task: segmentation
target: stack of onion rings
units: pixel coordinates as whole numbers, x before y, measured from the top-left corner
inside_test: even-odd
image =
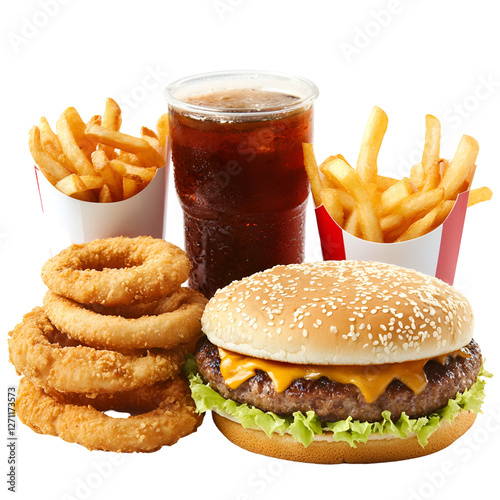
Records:
[[[10,359],[19,374],[23,374],[16,403],[16,411],[21,421],[39,433],[56,435],[67,441],[78,443],[90,449],[127,452],[149,452],[174,443],[182,437],[194,431],[201,422],[201,416],[197,413],[186,381],[180,373],[185,357],[201,334],[201,316],[207,300],[199,293],[180,286],[189,276],[190,265],[184,252],[170,243],[149,237],[129,238],[119,237],[97,240],[79,245],[73,245],[48,261],[43,267],[42,278],[49,288],[44,300],[44,307],[36,307],[10,332],[9,347]],[[104,413],[109,410],[131,413],[127,418],[113,418]]]

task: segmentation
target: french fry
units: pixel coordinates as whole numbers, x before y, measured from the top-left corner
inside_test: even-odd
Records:
[[[411,195],[400,203],[394,210],[394,213],[402,215],[404,218],[408,219],[417,216],[423,212],[429,211],[432,209],[442,201],[444,197],[444,188],[437,188],[432,190],[424,192],[418,192]]]
[[[492,197],[493,194],[491,189],[487,187],[482,187],[480,188],[473,189],[469,192],[469,196],[468,205],[469,207],[481,202],[485,201],[489,201]]]
[[[96,172],[100,174],[104,180],[110,191],[113,201],[121,201],[123,197],[122,181],[121,177],[107,157],[103,150],[97,150],[92,153],[92,162]]]
[[[136,194],[141,191],[144,185],[140,182],[128,177],[123,177],[123,195],[124,199],[128,199]]]
[[[386,235],[390,233],[403,224],[403,216],[399,214],[390,214],[380,220],[381,226],[382,231],[384,235],[384,241],[387,241]]]
[[[397,242],[406,241],[412,239],[417,238],[427,233],[431,228],[439,212],[439,207],[435,207],[435,208],[426,213],[422,218],[418,219],[410,225],[408,229],[399,236],[395,241]]]
[[[96,200],[95,196],[92,191],[88,190],[86,186],[79,176],[75,174],[71,174],[58,182],[55,187],[60,191],[65,194],[76,199],[83,201],[88,201],[92,202]]]
[[[439,162],[440,149],[441,127],[439,120],[434,115],[426,115],[426,128],[424,148],[422,158],[422,166],[425,173],[428,173],[433,165]]]
[[[377,175],[376,183],[377,187],[378,190],[382,192],[386,190],[394,184],[398,182],[398,180],[394,178],[385,176]]]
[[[321,191],[321,203],[336,222],[339,226],[343,227],[344,217],[344,212],[343,208],[342,203],[338,195],[336,190],[331,188],[326,188]]]
[[[40,129],[35,125],[30,131],[29,140],[29,148],[33,158],[40,169],[48,180],[54,185],[67,176],[72,173],[57,161],[48,153],[43,148],[40,137]]]
[[[379,152],[388,124],[388,119],[386,113],[375,105],[370,115],[363,137],[357,163],[357,170],[361,179],[365,182],[375,183],[377,178],[377,160]]]
[[[70,107],[65,109],[62,114],[67,122],[74,138],[79,148],[81,148],[86,157],[90,159],[91,152],[95,149],[96,144],[94,140],[86,136],[85,132],[86,126],[78,112],[74,107]],[[56,124],[56,131],[57,129],[57,122]]]
[[[336,158],[322,167],[322,171],[328,177],[333,179],[342,185],[354,199],[357,213],[360,230],[364,238],[370,241],[383,242],[383,236],[378,218],[369,193],[360,176],[357,171],[340,158]]]
[[[70,172],[74,172],[74,167],[64,153],[57,135],[54,133],[45,117],[41,117],[39,122],[40,138],[43,149],[48,153],[59,163]]]
[[[303,143],[302,146],[303,147],[304,161],[305,168],[311,185],[311,189],[314,202],[316,207],[321,206],[321,194],[322,186],[318,166],[315,157],[312,143]]]
[[[104,185],[104,179],[99,175],[87,176],[89,175],[83,175],[85,176],[80,176],[81,181],[83,182],[85,186],[88,190],[101,189]]]
[[[99,193],[99,203],[109,203],[113,202],[113,200],[112,195],[110,189],[107,184],[104,184]]]
[[[122,121],[121,110],[117,103],[111,98],[107,98],[106,101],[105,108],[102,119],[102,126],[107,129],[115,131],[119,131],[121,127]],[[114,148],[110,146],[99,144],[97,149],[102,149],[105,153],[108,158],[112,159],[114,154]]]
[[[107,129],[115,131],[119,131],[121,127],[122,121],[121,109],[117,103],[111,97],[106,99],[105,109],[102,118],[102,126]]]
[[[123,177],[127,177],[135,180],[141,183],[149,183],[153,178],[156,173],[157,169],[156,167],[137,167],[133,165],[128,164],[118,160],[112,160],[111,162],[115,170]]]
[[[470,170],[464,182],[466,190],[467,189],[470,189],[469,188],[472,183],[475,173],[476,169],[476,165],[474,165]]]
[[[326,164],[337,158],[341,159],[347,162],[344,157],[340,154],[336,155],[332,155],[326,158],[323,163],[319,165],[319,173],[320,181],[322,189],[329,189],[327,188],[336,189],[343,189],[341,185],[334,179],[326,177],[322,171],[323,164]]]
[[[409,179],[405,177],[391,186],[382,193],[380,197],[379,215],[382,217],[387,215],[405,199],[409,197],[414,191],[413,185]]]
[[[115,131],[107,129],[99,125],[93,124],[86,129],[86,134],[100,143],[128,152],[136,154],[145,167],[149,167],[153,166],[160,167],[164,167],[165,160],[146,140]]]
[[[450,213],[454,206],[455,202],[454,200],[443,200],[436,208],[438,209],[436,217],[433,224],[432,229],[433,229],[441,225],[446,219]]]
[[[75,127],[74,129],[72,123],[64,112],[57,121],[56,126],[58,136],[64,153],[74,166],[76,172],[80,175],[92,175],[96,173],[91,163],[84,152],[78,144],[77,137],[79,133]]]
[[[371,202],[371,204],[380,222],[380,218],[378,214],[378,213],[380,206],[380,201],[381,193],[378,191],[377,184],[371,183],[366,183],[365,186],[366,189]]]
[[[161,115],[157,122],[157,126],[156,124],[158,138],[162,147],[165,148],[169,134],[169,121],[168,114],[166,113]]]
[[[396,241],[410,226],[414,221],[411,219],[406,219],[403,217],[399,225],[395,227],[391,230],[387,230],[384,234],[384,242],[388,243],[392,243]],[[381,227],[387,222],[385,220],[381,220]]]
[[[117,157],[113,159],[119,161],[132,165],[137,166],[141,166],[141,163],[139,159],[136,154],[130,153],[121,153],[121,154],[117,156]]]
[[[141,126],[141,137],[143,138],[148,137],[154,139],[157,141],[157,145],[159,148],[159,140],[157,135],[154,131],[147,127],[143,126],[142,128]]]
[[[355,208],[347,218],[344,226],[344,230],[353,235],[359,238],[363,237],[362,236],[361,231],[360,233],[358,214]]]
[[[152,130],[146,127],[142,127],[141,130],[141,137],[146,141],[161,155],[163,154],[163,149],[157,136],[155,132]]]
[[[85,141],[85,130],[86,126],[81,117],[77,111],[74,107],[69,107],[64,110],[61,116],[64,116],[70,127],[73,133],[75,140],[79,143]]]
[[[355,203],[353,197],[348,193],[342,189],[335,189],[336,194],[339,198],[342,204],[343,209],[345,214],[351,213],[355,208]]]
[[[424,182],[421,189],[423,191],[428,191],[437,188],[439,185],[441,180],[440,169],[440,162],[436,161],[428,167],[427,171],[425,171],[425,175]]]
[[[421,190],[423,188],[425,181],[425,172],[423,168],[421,163],[416,163],[418,164],[413,165],[411,169],[410,170],[410,180],[416,188],[417,190]]]
[[[87,127],[91,126],[95,124],[97,125],[101,125],[102,121],[102,117],[99,115],[95,115],[90,118],[91,119],[87,122],[86,127]]]
[[[460,188],[467,178],[470,172],[474,167],[479,150],[479,146],[476,140],[468,135],[464,135],[459,144],[454,157],[446,171],[441,181],[440,185],[444,190],[444,199],[452,199],[456,198]]]
[[[446,159],[441,159],[440,162],[440,173],[441,179],[444,175],[444,174],[449,167],[450,163],[450,161]],[[471,181],[473,180],[471,179],[470,179]]]

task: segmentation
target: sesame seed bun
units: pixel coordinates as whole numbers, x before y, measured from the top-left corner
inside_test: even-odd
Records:
[[[238,353],[258,358],[302,364],[338,365],[353,364],[360,365],[402,362],[422,359],[449,353],[466,345],[471,341],[473,332],[473,314],[468,300],[454,288],[440,280],[406,268],[378,262],[350,261],[328,261],[275,267],[231,284],[218,291],[207,305],[202,320],[203,330],[213,344]]]

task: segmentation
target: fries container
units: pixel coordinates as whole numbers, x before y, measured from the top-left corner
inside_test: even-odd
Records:
[[[469,191],[460,193],[453,208],[444,223],[429,233],[412,240],[394,243],[377,243],[364,240],[352,235],[341,228],[328,213],[323,205],[316,208],[316,215],[324,260],[368,260],[385,262],[416,270],[438,278],[453,286],[454,279],[469,196]]]
[[[142,191],[130,198],[122,201],[110,203],[86,202],[69,197],[58,190],[48,181],[36,165],[35,172],[40,198],[41,206],[47,228],[48,245],[52,255],[74,243],[83,243],[94,239],[118,236],[124,236],[133,237],[147,235],[157,238],[163,238],[164,217],[168,176],[168,159],[165,167],[158,169],[153,179]]]

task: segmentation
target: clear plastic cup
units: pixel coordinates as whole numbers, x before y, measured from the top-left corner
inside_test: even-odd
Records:
[[[168,85],[165,95],[169,106],[171,146],[175,185],[184,214],[185,246],[193,267],[189,285],[211,298],[217,289],[233,281],[276,265],[302,262],[304,258],[305,214],[309,185],[303,162],[302,142],[313,142],[313,104],[318,94],[316,86],[308,80],[295,76],[258,71],[213,72],[185,78]]]

